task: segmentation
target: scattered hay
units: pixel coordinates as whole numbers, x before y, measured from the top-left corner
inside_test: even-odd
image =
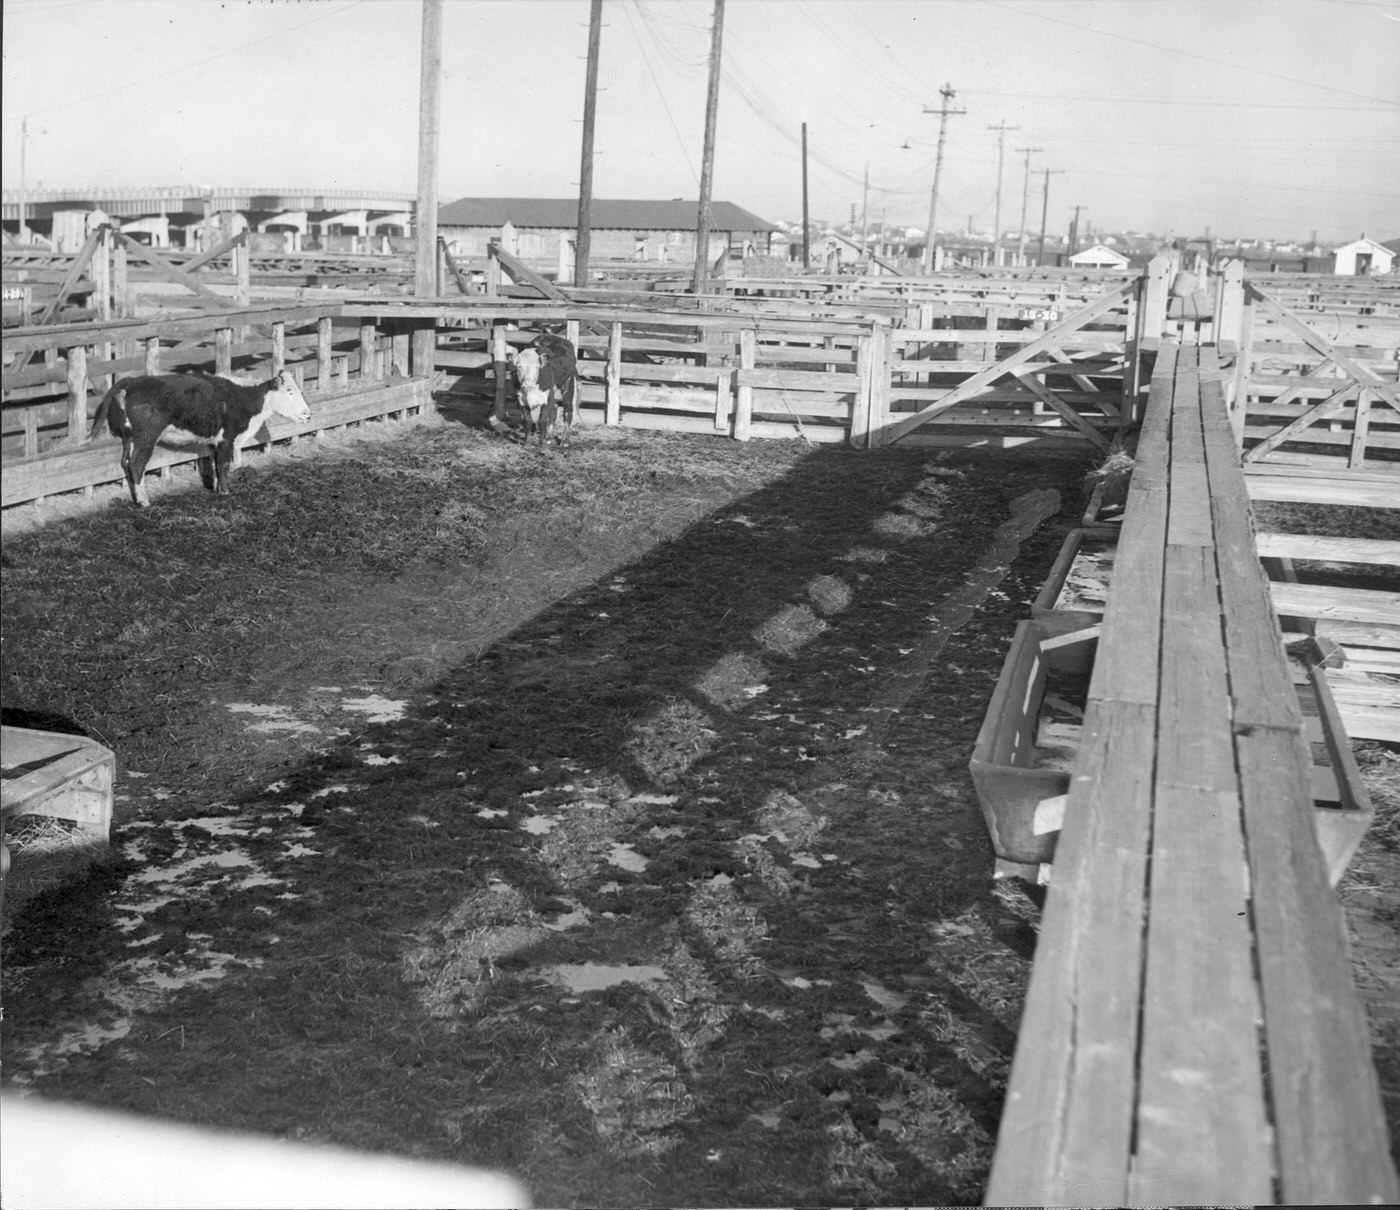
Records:
[[[751,656],[736,651],[726,654],[708,668],[696,682],[695,689],[714,705],[727,710],[736,710],[767,689],[764,681],[768,671],[762,662]]]
[[[820,575],[808,584],[807,593],[818,613],[827,616],[838,613],[848,608],[853,600],[854,594],[850,585],[840,578],[829,575]]]
[[[653,783],[663,786],[673,783],[707,753],[713,745],[716,734],[707,715],[698,705],[683,699],[676,699],[669,702],[647,720],[639,724],[624,749]]]
[[[757,628],[754,633],[755,641],[767,650],[783,655],[792,656],[827,629],[828,624],[817,616],[808,605],[790,605],[781,609]]]
[[[4,915],[7,926],[25,903],[42,893],[78,879],[95,864],[109,859],[113,853],[107,842],[71,821],[43,815],[22,815],[6,822],[4,836],[10,851],[11,864],[4,880]]]
[[[674,1147],[680,1138],[666,1132],[692,1112],[695,1103],[675,1065],[634,1042],[623,1028],[610,1030],[599,1040],[592,1064],[575,1077],[574,1087],[584,1106],[588,1109],[600,1139],[614,1153],[627,1157],[660,1155]]]

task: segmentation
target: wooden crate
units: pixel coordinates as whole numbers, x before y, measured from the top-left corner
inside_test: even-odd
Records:
[[[83,836],[105,842],[109,839],[116,760],[111,750],[85,737],[4,725],[0,730],[0,761],[5,775],[0,783],[0,863],[7,870],[9,862],[8,848],[4,844],[4,823],[13,817],[28,814],[45,815],[74,822]]]

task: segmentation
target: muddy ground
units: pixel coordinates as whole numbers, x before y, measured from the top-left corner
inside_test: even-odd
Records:
[[[978,1202],[986,1177],[1039,917],[1028,887],[992,881],[992,857],[966,763],[1011,635],[1081,509],[1082,462],[893,449],[876,452],[585,430],[569,450],[542,454],[453,423],[366,430],[255,460],[220,501],[176,473],[140,514],[113,491],[5,514],[4,706],[67,719],[117,751],[120,767],[113,852],[45,886],[40,852],[18,850],[6,908],[4,1068],[7,1087],[177,1119],[510,1170],[540,1205],[948,1204]],[[1366,851],[1368,939],[1394,958],[1395,829]]]

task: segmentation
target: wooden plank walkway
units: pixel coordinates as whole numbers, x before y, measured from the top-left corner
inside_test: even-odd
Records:
[[[1400,1196],[1361,1007],[1354,993],[1343,921],[1316,837],[1303,723],[1264,575],[1255,550],[1247,495],[1212,348],[1163,343],[1153,377],[1068,800],[986,1200],[991,1205],[1321,1204],[1393,1202]]]

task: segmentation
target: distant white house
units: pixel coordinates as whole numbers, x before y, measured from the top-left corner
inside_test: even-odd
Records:
[[[1394,268],[1396,253],[1386,246],[1364,236],[1359,240],[1335,249],[1335,274],[1349,276],[1377,276],[1391,273]]]
[[[1130,263],[1128,257],[1102,243],[1096,243],[1091,246],[1081,250],[1068,258],[1069,264],[1076,268],[1099,268],[1119,270],[1126,269]]]

